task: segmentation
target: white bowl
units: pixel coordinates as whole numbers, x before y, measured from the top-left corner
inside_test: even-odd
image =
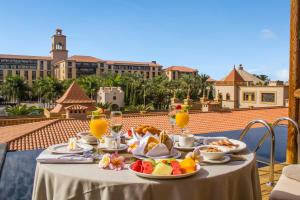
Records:
[[[224,158],[225,154],[228,153],[228,149],[226,149],[226,148],[214,145],[204,145],[200,146],[196,149],[200,149],[199,150],[202,156],[203,155],[206,159],[213,160],[219,160],[223,158]],[[208,152],[203,149],[209,148],[210,147],[211,147],[219,149],[222,152]]]
[[[92,134],[88,131],[85,131],[77,133],[77,137],[78,136],[88,142],[93,142],[97,141],[97,138],[95,136],[91,135]]]

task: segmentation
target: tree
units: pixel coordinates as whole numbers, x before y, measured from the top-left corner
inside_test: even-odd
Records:
[[[7,77],[1,88],[1,93],[5,98],[11,100],[9,101],[15,102],[19,104],[21,100],[25,99],[29,94],[29,87],[21,77],[17,76],[10,76],[8,77]]]
[[[266,85],[270,82],[270,78],[266,75],[262,74],[258,75],[256,74],[252,74],[261,80],[264,81],[265,85]]]
[[[88,96],[92,99],[96,99],[97,91],[98,91],[101,84],[101,81],[99,77],[95,76],[83,76],[78,79],[78,83],[84,90]]]

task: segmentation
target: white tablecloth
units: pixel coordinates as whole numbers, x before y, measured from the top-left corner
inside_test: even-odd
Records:
[[[226,164],[218,165],[209,165],[203,166],[200,172],[196,175],[188,178],[173,180],[157,180],[141,178],[127,170],[116,171],[99,169],[97,164],[37,164],[32,199],[35,200],[54,199],[52,200],[81,199],[130,200],[195,200],[214,200],[246,200],[261,199],[261,194],[257,167],[254,153],[246,154],[247,161],[233,161]]]

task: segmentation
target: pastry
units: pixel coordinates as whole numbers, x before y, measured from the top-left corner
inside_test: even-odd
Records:
[[[155,147],[158,143],[159,145],[159,141],[155,138],[156,137],[150,136],[147,141],[146,145],[145,146],[144,152],[145,154]]]
[[[165,131],[162,131],[160,134],[160,143],[165,144],[169,151],[171,151],[171,150],[173,147],[173,141]]]

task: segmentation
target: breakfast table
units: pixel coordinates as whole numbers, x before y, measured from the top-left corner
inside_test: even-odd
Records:
[[[205,199],[214,200],[248,200],[261,199],[261,193],[255,154],[247,151],[242,152],[244,160],[233,160],[227,163],[221,164],[201,164],[201,170],[195,175],[187,178],[179,179],[166,180],[148,179],[139,177],[126,168],[119,171],[104,169],[100,169],[97,163],[87,164],[53,164],[37,163],[34,184],[32,200],[54,199],[58,200],[73,199],[94,199],[117,200],[178,200],[182,199],[197,200]],[[50,153],[45,150],[42,154]]]

